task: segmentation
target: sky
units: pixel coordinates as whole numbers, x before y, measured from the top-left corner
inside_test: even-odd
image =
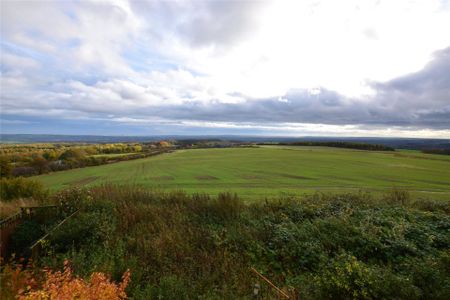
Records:
[[[39,1],[1,0],[1,133],[123,135],[226,135],[231,134],[285,136],[360,136],[450,138],[450,0],[390,0],[216,1]]]

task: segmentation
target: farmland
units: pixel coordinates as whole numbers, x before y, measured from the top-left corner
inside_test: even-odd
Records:
[[[31,205],[54,205],[71,212],[64,224],[48,232],[47,218],[26,221],[18,227],[11,238],[13,251],[19,256],[27,257],[27,246],[46,233],[45,243],[34,262],[39,268],[22,270],[20,266],[9,266],[0,271],[4,279],[1,287],[10,298],[22,292],[21,285],[12,284],[17,273],[26,278],[43,278],[42,270],[60,270],[64,266],[72,266],[75,276],[88,279],[95,272],[103,273],[114,282],[121,282],[123,274],[132,274],[125,293],[134,299],[252,299],[253,287],[259,284],[261,299],[278,299],[279,293],[250,270],[259,271],[293,299],[449,299],[450,223],[450,158],[444,155],[426,154],[412,150],[374,151],[312,146],[272,145],[257,146],[249,144],[224,148],[173,148],[149,157],[53,172],[29,178],[11,177],[4,179],[4,207],[14,207],[24,198],[31,198]],[[101,153],[116,158],[118,153]]]
[[[257,148],[236,148],[179,150],[169,153],[147,158],[93,167],[58,172],[34,177],[43,182],[45,186],[54,191],[75,186],[92,186],[106,183],[129,184],[152,188],[168,190],[183,190],[189,193],[204,193],[215,195],[224,191],[236,192],[243,198],[275,197],[284,194],[294,194],[311,193],[316,191],[329,192],[353,192],[361,189],[377,193],[381,193],[395,186],[410,191],[413,196],[440,199],[450,198],[450,157],[437,155],[425,154],[413,151],[380,152],[320,147],[264,146]]]

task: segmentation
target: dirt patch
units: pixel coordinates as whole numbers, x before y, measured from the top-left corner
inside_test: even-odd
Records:
[[[199,176],[194,177],[198,180],[217,180],[218,178],[213,176],[207,175],[203,175]]]
[[[69,182],[65,183],[64,184],[64,185],[77,186],[83,186],[88,184],[94,181],[100,177],[98,176],[90,176],[92,177],[88,177],[74,181]]]
[[[156,181],[169,181],[174,180],[174,177],[170,176],[159,176],[155,177],[151,177],[150,179]]]
[[[275,175],[278,176],[293,179],[311,180],[312,180],[316,179],[314,178],[303,176],[290,174],[282,173],[274,173],[262,170],[256,170],[253,172],[258,173],[267,174],[271,176]]]

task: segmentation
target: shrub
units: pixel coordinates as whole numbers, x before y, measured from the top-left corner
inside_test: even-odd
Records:
[[[388,298],[399,299],[418,299],[420,295],[420,291],[410,283],[409,279],[399,276],[394,275],[387,269],[383,269],[365,264],[352,255],[346,254],[341,254],[331,261],[329,265],[318,273],[314,278],[314,292],[315,296],[322,299],[384,299]]]
[[[20,259],[18,262],[10,261],[4,265],[2,260],[2,263],[0,266],[0,274],[1,278],[0,283],[0,291],[1,289],[0,298],[3,299],[15,299],[19,293],[23,293],[37,287],[40,280],[39,276],[36,276],[32,267],[31,264],[25,264],[23,259]]]
[[[72,160],[76,161],[79,160],[84,159],[85,155],[85,154],[83,150],[74,148],[75,149],[69,149],[65,151],[60,155],[59,159],[62,160]]]
[[[13,169],[12,174],[15,177],[21,177],[19,176],[27,177],[37,175],[38,173],[36,169],[32,167],[28,166],[20,166]]]
[[[76,187],[63,190],[53,195],[52,200],[55,204],[56,203],[61,206],[66,213],[69,214],[79,209],[87,206],[92,205],[92,199],[90,190],[81,188]]]
[[[20,254],[20,256],[28,255],[30,253],[27,253],[28,249],[27,247],[31,246],[32,243],[36,241],[41,237],[42,237],[45,232],[42,227],[38,222],[31,220],[26,220],[18,226],[14,233],[11,237],[11,247],[14,253]]]
[[[85,245],[92,246],[96,244],[101,244],[103,241],[111,239],[111,236],[115,230],[115,222],[116,220],[112,214],[112,211],[107,207],[102,208],[98,207],[85,213],[79,213],[68,219],[66,225],[62,228],[60,228],[52,233],[52,240],[58,251],[67,251],[71,249],[74,244],[78,248],[79,248]]]
[[[3,201],[8,201],[13,199],[26,198],[32,198],[38,200],[44,200],[49,194],[48,192],[40,182],[19,177],[20,178],[0,178],[0,199]]]
[[[45,269],[42,272],[28,268],[23,268],[20,264],[8,265],[2,268],[2,298],[9,297],[24,300],[56,299],[67,300],[73,299],[88,300],[101,299],[106,300],[123,299],[127,298],[125,290],[130,280],[130,272],[127,271],[123,274],[121,282],[117,284],[113,282],[104,274],[99,272],[95,272],[90,276],[88,280],[74,276],[68,262],[66,261],[62,272]]]

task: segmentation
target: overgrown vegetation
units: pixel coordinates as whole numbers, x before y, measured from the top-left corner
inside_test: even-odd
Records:
[[[55,269],[61,269],[65,260],[70,260],[75,273],[86,278],[95,271],[110,274],[117,283],[128,268],[132,275],[126,293],[135,299],[248,299],[252,297],[253,285],[259,281],[249,269],[253,266],[282,289],[303,299],[449,299],[450,292],[450,201],[412,200],[406,192],[395,190],[379,199],[365,193],[336,195],[316,194],[299,198],[284,198],[246,203],[233,194],[222,194],[215,198],[200,194],[190,196],[182,192],[161,193],[127,186],[100,186],[89,191],[74,190],[58,195],[55,201],[75,201],[82,210],[50,237],[37,264]],[[274,299],[276,293],[262,282],[261,296]]]
[[[40,201],[44,200],[49,194],[41,182],[34,180],[27,179],[20,177],[16,178],[0,178],[0,201],[7,202],[15,199],[32,198],[35,200]]]

